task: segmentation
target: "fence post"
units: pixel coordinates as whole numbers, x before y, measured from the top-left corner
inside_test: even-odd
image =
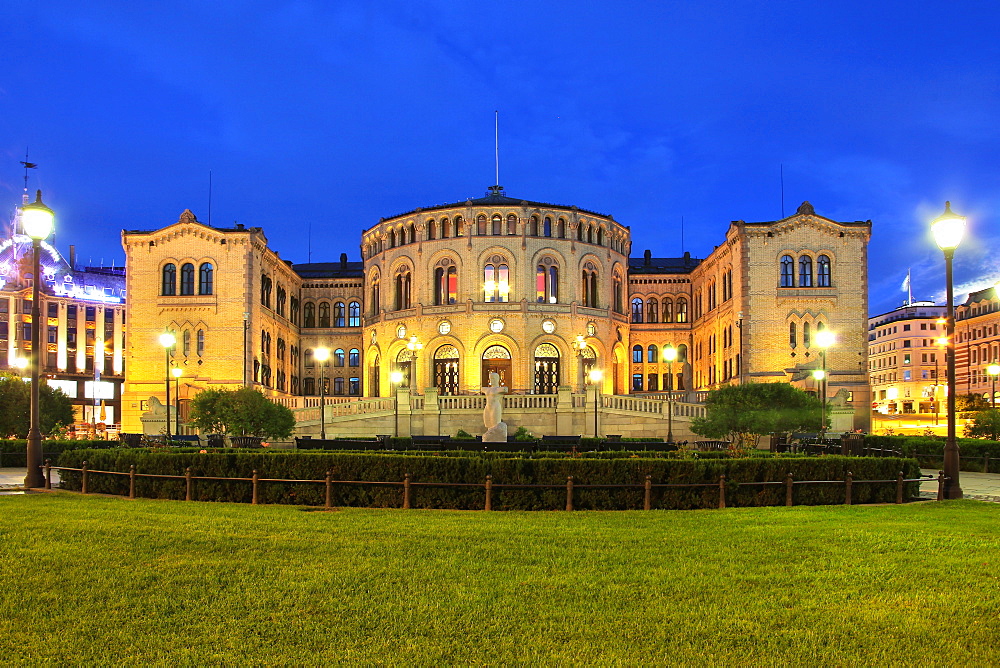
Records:
[[[186,491],[186,501],[191,501],[192,483],[191,468],[187,467],[185,471]]]
[[[852,491],[853,477],[852,472],[848,471],[846,476],[845,485],[845,505],[852,505]]]
[[[644,488],[644,510],[651,510],[651,475],[647,475],[645,479]]]
[[[726,476],[722,474],[719,479],[719,509],[726,509],[725,484]]]
[[[789,507],[793,505],[793,477],[791,472],[789,472],[786,477],[786,494],[785,505]]]
[[[937,500],[940,501],[944,499],[944,490],[945,476],[943,471],[939,471],[938,482],[938,489]]]
[[[51,460],[46,458],[44,468],[45,483],[44,488],[50,491],[51,487]]]
[[[130,464],[129,479],[129,499],[135,499],[135,466]]]
[[[88,462],[84,461],[82,464],[82,471],[81,494],[87,494],[88,478]]]
[[[492,475],[488,474],[486,477],[485,488],[485,511],[492,511]]]
[[[404,495],[403,498],[403,509],[410,509],[411,505],[411,497],[410,478],[410,474],[406,473],[404,477],[403,486]]]
[[[984,457],[984,473],[989,473],[989,464],[990,458],[988,453]]]
[[[903,484],[904,476],[902,471],[900,471],[897,476],[896,501],[897,504],[903,504]]]
[[[567,488],[566,511],[573,511],[573,476],[568,476],[566,490]]]
[[[325,477],[325,508],[329,510],[332,506],[332,471],[328,470]]]
[[[252,505],[258,505],[258,474],[257,470],[253,470],[252,475]]]

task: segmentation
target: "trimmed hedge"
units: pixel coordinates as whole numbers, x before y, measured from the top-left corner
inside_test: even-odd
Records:
[[[62,452],[78,449],[101,449],[118,448],[124,444],[118,441],[96,440],[42,440],[43,459],[51,459],[54,463]],[[2,439],[0,443],[0,467],[21,467],[26,466],[26,454],[27,442],[23,439]]]
[[[408,472],[412,482],[446,482],[473,483],[476,487],[412,487],[411,505],[416,508],[483,509],[485,476],[494,476],[493,508],[500,510],[548,510],[565,508],[567,476],[573,476],[575,485],[639,485],[635,488],[574,489],[574,508],[598,510],[642,509],[645,477],[650,474],[653,483],[695,484],[706,483],[710,486],[653,490],[652,507],[666,509],[717,508],[719,475],[727,475],[727,506],[784,505],[785,485],[750,486],[739,482],[783,482],[790,471],[796,480],[843,481],[850,470],[856,480],[893,480],[885,484],[855,484],[852,495],[854,503],[889,503],[895,501],[895,477],[901,470],[907,479],[920,475],[916,461],[896,458],[794,457],[712,460],[681,460],[634,458],[523,458],[471,456],[446,456],[304,452],[264,452],[186,453],[122,449],[66,451],[60,458],[59,465],[78,469],[86,459],[89,469],[127,472],[132,464],[138,473],[182,476],[189,466],[194,476],[250,477],[255,469],[260,478],[322,481],[329,469],[334,480],[401,482]],[[402,486],[339,484],[334,486],[334,505],[369,507],[401,507]],[[260,483],[259,502],[310,505],[324,504],[323,483]],[[249,481],[194,481],[194,500],[250,503],[253,494]],[[795,485],[793,501],[804,506],[844,503],[844,484]],[[136,477],[136,496],[172,499],[185,499],[185,480]],[[128,476],[88,474],[88,492],[128,495]],[[62,471],[63,489],[81,489],[81,473]],[[554,485],[551,489],[505,489],[504,485]],[[905,496],[916,496],[920,484],[908,483]]]
[[[868,435],[865,439],[868,446],[879,448],[889,448],[901,451],[904,456],[916,458],[920,454],[919,461],[924,468],[942,468],[945,438],[936,436],[912,436],[898,435],[890,436]],[[964,438],[955,438],[960,452],[960,471],[983,472],[986,457],[992,460],[989,464],[989,473],[1000,473],[1000,442],[982,439]]]

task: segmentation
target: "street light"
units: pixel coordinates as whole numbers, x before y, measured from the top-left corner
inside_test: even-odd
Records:
[[[940,403],[937,397],[938,386],[940,377],[939,370],[939,356],[936,352],[934,355],[935,363],[935,377],[934,392],[935,414],[935,425],[939,425],[939,413]],[[936,345],[942,350],[946,350],[948,339],[945,337],[940,337],[936,339]],[[944,325],[944,319],[940,319],[939,322]]]
[[[412,376],[410,385],[411,391],[415,394],[418,387],[418,354],[425,345],[418,340],[416,335],[412,335],[405,346],[412,352],[411,371]]]
[[[40,355],[40,281],[40,244],[53,230],[54,212],[42,203],[41,190],[37,190],[34,203],[24,205],[21,210],[21,219],[22,229],[32,240],[32,269],[31,350],[29,360],[31,375],[30,402],[30,425],[27,440],[26,460],[27,467],[25,483],[25,488],[38,488],[44,485],[40,423],[39,379]]]
[[[179,380],[182,375],[183,377],[183,369],[179,367],[174,367],[170,369],[175,381],[175,402],[176,406],[175,415],[175,434],[179,435],[181,430],[180,409],[180,403]]]
[[[589,378],[594,388],[594,417],[594,435],[595,439],[598,438],[599,431],[598,416],[598,411],[601,388],[600,384],[603,378],[603,371],[596,369],[592,369],[589,373]]]
[[[825,437],[826,423],[826,412],[828,375],[826,363],[826,350],[834,343],[836,338],[833,332],[825,329],[820,331],[816,334],[815,341],[816,345],[820,348],[822,374],[817,376],[814,372],[814,376],[821,382],[822,419],[821,420],[820,439],[822,442]]]
[[[955,250],[961,242],[966,226],[966,218],[951,211],[950,202],[946,202],[945,213],[932,221],[931,228],[937,244],[944,254],[945,262],[947,310],[946,325],[946,336],[947,340],[946,357],[948,402],[947,423],[947,438],[944,450],[945,499],[960,499],[964,497],[959,480],[960,456],[955,436],[955,400],[956,390],[954,336],[954,304],[952,264]]]
[[[580,393],[585,392],[584,371],[584,350],[588,347],[583,334],[577,335],[572,347],[576,349],[578,357],[578,384]]]
[[[325,430],[325,366],[330,357],[330,349],[325,347],[321,347],[314,350],[314,359],[319,362],[320,368],[320,413],[321,439],[326,439]]]
[[[166,413],[165,418],[166,428],[165,426],[166,444],[169,446],[171,438],[170,431],[169,409],[170,405],[170,379],[171,375],[170,356],[170,352],[176,342],[176,337],[168,331],[163,333],[159,337],[159,341],[165,350],[165,380],[166,394],[165,407]]]
[[[825,445],[824,438],[823,440],[826,418],[825,411],[826,413],[825,398],[823,389],[823,385],[826,375],[825,369],[816,369],[811,373],[817,384],[817,389],[821,396],[821,420],[819,434],[820,443]]]
[[[668,344],[664,349],[663,356],[668,365],[668,374],[669,386],[667,389],[668,411],[668,429],[667,442],[673,443],[672,424],[672,393],[674,386],[674,378],[672,372],[672,364],[677,358],[677,350],[672,345]]]
[[[394,421],[394,438],[398,436],[398,388],[403,379],[404,375],[401,371],[397,370],[390,372],[390,382],[393,389]]]
[[[995,362],[988,366],[986,372],[991,378],[992,383],[990,401],[991,408],[996,409],[996,386],[997,376],[1000,375],[1000,365]]]

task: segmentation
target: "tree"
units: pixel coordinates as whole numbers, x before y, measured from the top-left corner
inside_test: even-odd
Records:
[[[1000,409],[984,409],[974,413],[970,422],[965,425],[964,432],[967,437],[990,439],[996,441],[1000,432]]]
[[[980,394],[966,394],[962,395],[956,394],[955,399],[956,412],[960,414],[966,414],[961,417],[969,417],[972,412],[987,410],[991,408],[989,400]]]
[[[0,436],[12,436],[18,438],[25,438],[30,428],[30,383],[22,380],[19,376],[7,373],[0,373]],[[59,426],[71,424],[74,420],[74,415],[71,399],[60,390],[43,383],[39,386],[39,421],[42,434],[48,434]]]
[[[295,419],[291,410],[270,400],[260,392],[251,388],[242,388],[237,390],[211,389],[203,390],[192,400],[188,423],[205,433],[225,433],[231,436],[257,436],[267,438],[288,438],[295,428]]]
[[[690,426],[695,433],[710,438],[727,440],[738,448],[755,448],[762,434],[806,429],[816,431],[820,429],[822,405],[821,400],[786,383],[748,383],[723,387],[709,392],[705,402],[705,417],[694,418]]]

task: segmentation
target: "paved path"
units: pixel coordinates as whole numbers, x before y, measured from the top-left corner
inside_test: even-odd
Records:
[[[961,472],[960,481],[965,497],[970,498],[1000,503],[1000,474],[990,474],[970,472]],[[14,488],[20,488],[23,484],[26,472],[25,468],[13,467],[0,468],[0,492]],[[937,496],[937,470],[923,469],[922,474],[933,476],[933,480],[929,480],[921,484],[921,490],[922,496]]]

